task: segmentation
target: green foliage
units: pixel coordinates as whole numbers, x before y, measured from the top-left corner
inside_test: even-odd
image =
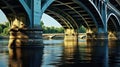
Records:
[[[41,22],[41,26],[43,30],[43,33],[64,33],[64,28],[60,27],[55,27],[51,26],[53,27],[48,27],[44,26],[44,24],[42,20]],[[78,31],[80,32],[78,33],[86,33],[86,28],[83,26],[81,26]]]
[[[44,26],[43,20],[42,22],[41,20],[40,26],[42,27],[43,31],[43,33],[64,33],[64,29],[61,27],[57,27],[51,26],[53,27],[48,27]]]
[[[4,24],[0,24],[0,34],[1,36],[5,36],[9,34],[8,30],[9,28],[9,22],[4,22]]]
[[[6,28],[6,25],[2,24],[0,24],[0,25],[2,28],[2,29]]]
[[[3,29],[1,25],[0,28],[0,33],[2,33]]]
[[[8,27],[4,28],[2,35],[3,34],[4,35],[8,35],[10,33],[8,32],[9,28]]]
[[[43,29],[44,24],[42,20],[40,23],[41,28],[42,27]]]
[[[82,25],[79,29],[79,33],[86,33],[86,28],[83,26]]]
[[[9,27],[9,22],[5,22],[5,26],[8,27]]]
[[[43,29],[43,33],[63,33],[64,31],[64,30],[61,26],[60,28],[56,27],[45,27],[44,25]]]

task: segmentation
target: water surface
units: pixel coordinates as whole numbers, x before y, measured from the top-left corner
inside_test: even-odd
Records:
[[[55,40],[45,40],[43,41],[44,45],[45,46],[29,48],[24,48],[8,49],[7,47],[8,41],[6,40],[1,40],[0,43],[0,67],[120,67],[120,42],[116,40],[83,40],[73,41]]]

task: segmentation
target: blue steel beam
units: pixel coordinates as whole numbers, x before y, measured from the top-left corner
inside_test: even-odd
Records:
[[[86,12],[87,10],[87,12],[92,18],[95,24],[97,29],[99,28],[99,26],[98,21],[99,23],[98,19],[97,21],[96,18],[97,17],[97,18],[101,18],[100,19],[101,21],[100,22],[101,24],[102,22],[101,23],[102,20],[102,19],[99,12],[95,7],[95,5],[94,5],[91,7],[95,9],[94,10],[91,10],[87,7],[89,6],[87,6],[82,2],[79,0],[74,0],[74,2],[75,2],[81,6]],[[96,12],[97,14],[98,12],[99,17],[98,17],[96,15],[96,17],[95,18],[95,13],[95,12],[91,12],[93,11],[96,10]],[[92,5],[94,3],[87,1],[88,2]],[[90,5],[89,7],[91,8]],[[86,2],[86,4],[87,4],[87,3]],[[103,28],[103,25],[102,26]]]
[[[114,4],[113,2],[111,6],[111,2],[115,0],[96,0],[98,1],[94,0],[72,0],[66,1],[68,0],[64,1],[66,0],[62,1],[64,0],[57,0],[58,1],[65,3],[64,4],[69,6],[70,8],[71,6],[68,5],[73,4],[72,2],[71,4],[72,1],[76,3],[77,4],[78,4],[89,13],[92,18],[94,22],[96,27],[99,29],[101,29],[98,31],[102,30],[102,29],[106,31],[107,33],[107,21],[109,18],[108,19],[109,14],[113,13],[116,14],[117,17],[120,17],[120,12],[114,5]],[[40,23],[40,20],[42,16],[42,15],[45,11],[45,10],[49,9],[47,8],[52,6],[49,6],[55,1],[57,1],[55,0],[20,0],[18,1],[22,4],[18,4],[19,7],[19,5],[23,6],[24,9],[22,10],[25,10],[28,16],[30,21],[30,26],[28,27],[35,28],[39,28],[40,26],[39,27]],[[11,0],[1,0],[0,2],[5,2],[6,5],[7,3],[7,6],[3,7],[0,8],[2,9],[7,8],[9,9],[8,5],[9,5],[10,5],[9,2]],[[15,6],[10,6],[11,7],[10,9],[14,14],[15,15],[17,16],[18,13],[16,11],[14,7]],[[118,0],[116,1],[118,4],[118,5],[120,4]],[[71,9],[75,9],[79,7],[74,7]],[[78,16],[79,15],[74,15],[74,17]],[[111,12],[109,11],[108,10],[108,9],[112,11]],[[70,12],[67,13],[70,15],[69,13],[72,13]],[[98,5],[96,8],[96,4]],[[93,7],[89,7],[89,5],[91,6]],[[102,7],[100,5],[101,3]],[[90,10],[93,9],[95,10]],[[119,23],[120,25],[120,22],[118,22]],[[57,8],[59,8],[58,6]],[[70,3],[67,3],[68,2]],[[94,2],[96,3],[93,3]]]
[[[46,0],[44,4],[45,5],[42,5],[41,0],[31,0],[31,3],[33,4],[29,5],[28,5],[26,0],[19,0],[22,5],[26,11],[28,15],[30,22],[30,28],[40,28],[40,20],[42,16],[42,15],[44,12],[48,7],[54,0]],[[30,0],[28,0],[28,1],[29,1]],[[31,9],[30,10],[30,8],[31,8]]]
[[[114,26],[116,31],[120,31],[120,21],[117,16],[113,13],[110,13],[107,19],[107,25],[109,22],[109,20],[112,20],[113,25],[111,26]]]
[[[41,7],[42,9],[41,4],[41,0],[33,0],[33,4],[32,17],[33,21],[32,21],[34,26],[32,27],[36,28],[40,28],[40,20],[42,16],[43,13]]]
[[[46,12],[49,15],[57,20],[63,26],[64,29],[70,29],[73,28],[73,27],[70,25],[69,21],[66,19],[66,17],[61,16],[61,14],[56,13],[55,11],[47,10],[48,12]],[[56,19],[56,16],[58,19]],[[55,15],[54,17],[53,15]],[[49,12],[50,12],[50,13]],[[65,25],[65,26],[64,26]]]
[[[24,0],[19,0],[22,5],[23,6],[25,10],[28,15],[30,23],[30,27],[29,25],[30,29],[33,25],[32,24],[32,12],[28,5],[27,4]]]
[[[43,6],[42,8],[42,12],[46,12],[44,11],[56,0],[48,0]]]
[[[74,23],[72,22],[75,22],[70,15],[69,15],[61,10],[57,8],[52,8],[51,11],[64,18],[65,21],[68,21],[66,23],[68,28],[70,28],[74,29],[75,27],[74,28]],[[54,9],[54,10],[53,11],[53,9]],[[73,24],[72,25],[72,23],[73,23]],[[69,26],[68,27],[68,25],[69,25]]]

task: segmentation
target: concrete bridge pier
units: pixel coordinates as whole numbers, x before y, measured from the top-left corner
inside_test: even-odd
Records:
[[[94,38],[99,40],[100,39],[108,39],[108,33],[96,33],[92,36],[94,36]]]
[[[87,33],[87,39],[107,39],[108,38],[108,34],[106,33]]]
[[[104,39],[108,39],[108,33],[103,31],[95,31],[87,30],[86,36],[87,34],[87,39],[99,39],[97,40],[101,39],[99,40]]]
[[[23,22],[27,22],[26,21],[24,17],[14,17],[16,18],[12,18],[11,23],[10,22],[11,27],[9,31],[10,31],[9,42],[8,47],[12,47],[10,46],[15,47],[20,47],[22,45],[26,45],[28,41],[28,37],[29,38],[25,30],[27,30],[27,27],[25,23]]]
[[[77,41],[78,39],[78,34],[77,30],[73,29],[66,29],[65,32],[64,40],[67,41]]]
[[[117,39],[120,40],[120,32],[117,32],[116,35],[117,35]]]
[[[29,45],[35,45],[33,46],[37,45],[35,46],[39,45],[42,45],[43,42],[42,37],[42,33],[43,33],[41,29],[37,29],[33,28],[32,29],[28,29],[27,32],[27,33],[29,36]]]
[[[11,27],[9,31],[10,31],[9,42],[8,47],[19,47],[29,45],[39,45],[37,44],[41,45],[42,43],[42,31],[39,29],[29,28],[29,25],[26,24],[28,24],[26,18],[24,17],[15,17],[17,18],[13,18],[15,19],[11,21]]]

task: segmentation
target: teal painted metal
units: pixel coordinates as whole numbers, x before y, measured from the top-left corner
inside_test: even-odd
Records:
[[[48,7],[54,0],[48,0],[44,2],[46,2],[43,6],[42,8],[41,0],[31,0],[31,2],[32,4],[28,6],[26,2],[24,1],[26,0],[19,0],[22,5],[26,11],[28,15],[30,22],[30,28],[40,28],[40,20],[42,16],[42,15],[44,12]],[[33,9],[28,8],[30,7]],[[31,5],[32,5],[32,6],[31,7]]]
[[[22,5],[26,11],[26,12],[28,15],[30,23],[30,27],[32,27],[32,12],[30,8],[28,6],[24,0],[19,0]]]
[[[42,12],[46,12],[45,11],[50,5],[51,4],[56,0],[49,0],[43,5],[42,10]]]
[[[80,4],[90,15],[92,18],[97,28],[99,28],[98,25],[98,21],[97,23],[96,17],[94,17],[90,10],[82,3],[81,2],[77,0],[76,3]],[[95,5],[92,1],[89,2],[94,5],[92,6],[95,8],[99,15],[102,21],[102,18],[98,10]]]
[[[112,19],[112,21],[117,31],[119,31],[120,24],[120,20],[118,18],[114,13],[110,13],[107,20],[107,25],[108,23],[108,22],[110,19],[111,17]]]
[[[78,5],[80,5],[80,9],[82,7],[87,13],[88,11],[88,13],[94,22],[95,26],[98,30],[97,32],[106,32],[108,31],[107,28],[108,25],[107,24],[109,17],[112,13],[113,16],[114,14],[116,18],[117,17],[118,22],[116,23],[120,24],[120,20],[119,22],[120,16],[120,11],[113,5],[108,1],[110,0],[19,0],[20,3],[22,3],[17,5],[22,5],[24,10],[25,10],[28,16],[30,22],[30,26],[28,27],[33,28],[40,28],[40,20],[42,16],[42,15],[53,2],[59,1],[63,3],[65,4],[60,4],[58,3],[56,4],[57,6],[60,5],[67,5],[71,6],[68,4],[70,4],[74,7],[72,9],[76,10],[77,8],[78,7],[73,6],[77,4]],[[6,5],[6,2],[8,6],[9,5],[9,2],[4,0],[1,0],[0,2],[4,2]],[[6,7],[9,9],[9,7],[7,6],[2,7],[4,8],[0,8],[3,10],[6,9],[3,7]],[[93,5],[90,7],[85,5]],[[17,17],[17,13],[18,12],[14,13]],[[72,2],[76,3],[73,5],[71,2]],[[94,12],[98,12],[95,14],[97,15],[96,17]],[[95,10],[90,10],[90,8],[94,9]],[[14,8],[12,8],[10,9],[14,10]],[[69,3],[64,3],[65,2],[69,2]],[[71,22],[70,25],[72,24]],[[13,7],[13,5],[11,6]],[[56,7],[58,8],[60,7]],[[82,14],[81,15],[82,17]]]
[[[102,10],[102,15],[104,26],[105,26],[104,31],[105,32],[107,33],[108,29],[107,31],[108,26],[107,28],[108,24],[107,26],[107,1],[103,0],[105,1],[102,1],[103,3],[102,7],[103,6],[101,10]]]
[[[40,28],[40,20],[42,16],[43,13],[41,7],[42,9],[41,4],[41,0],[33,0],[33,9],[32,14],[33,14],[32,18],[33,20],[33,24],[34,26],[32,27],[36,28]]]

